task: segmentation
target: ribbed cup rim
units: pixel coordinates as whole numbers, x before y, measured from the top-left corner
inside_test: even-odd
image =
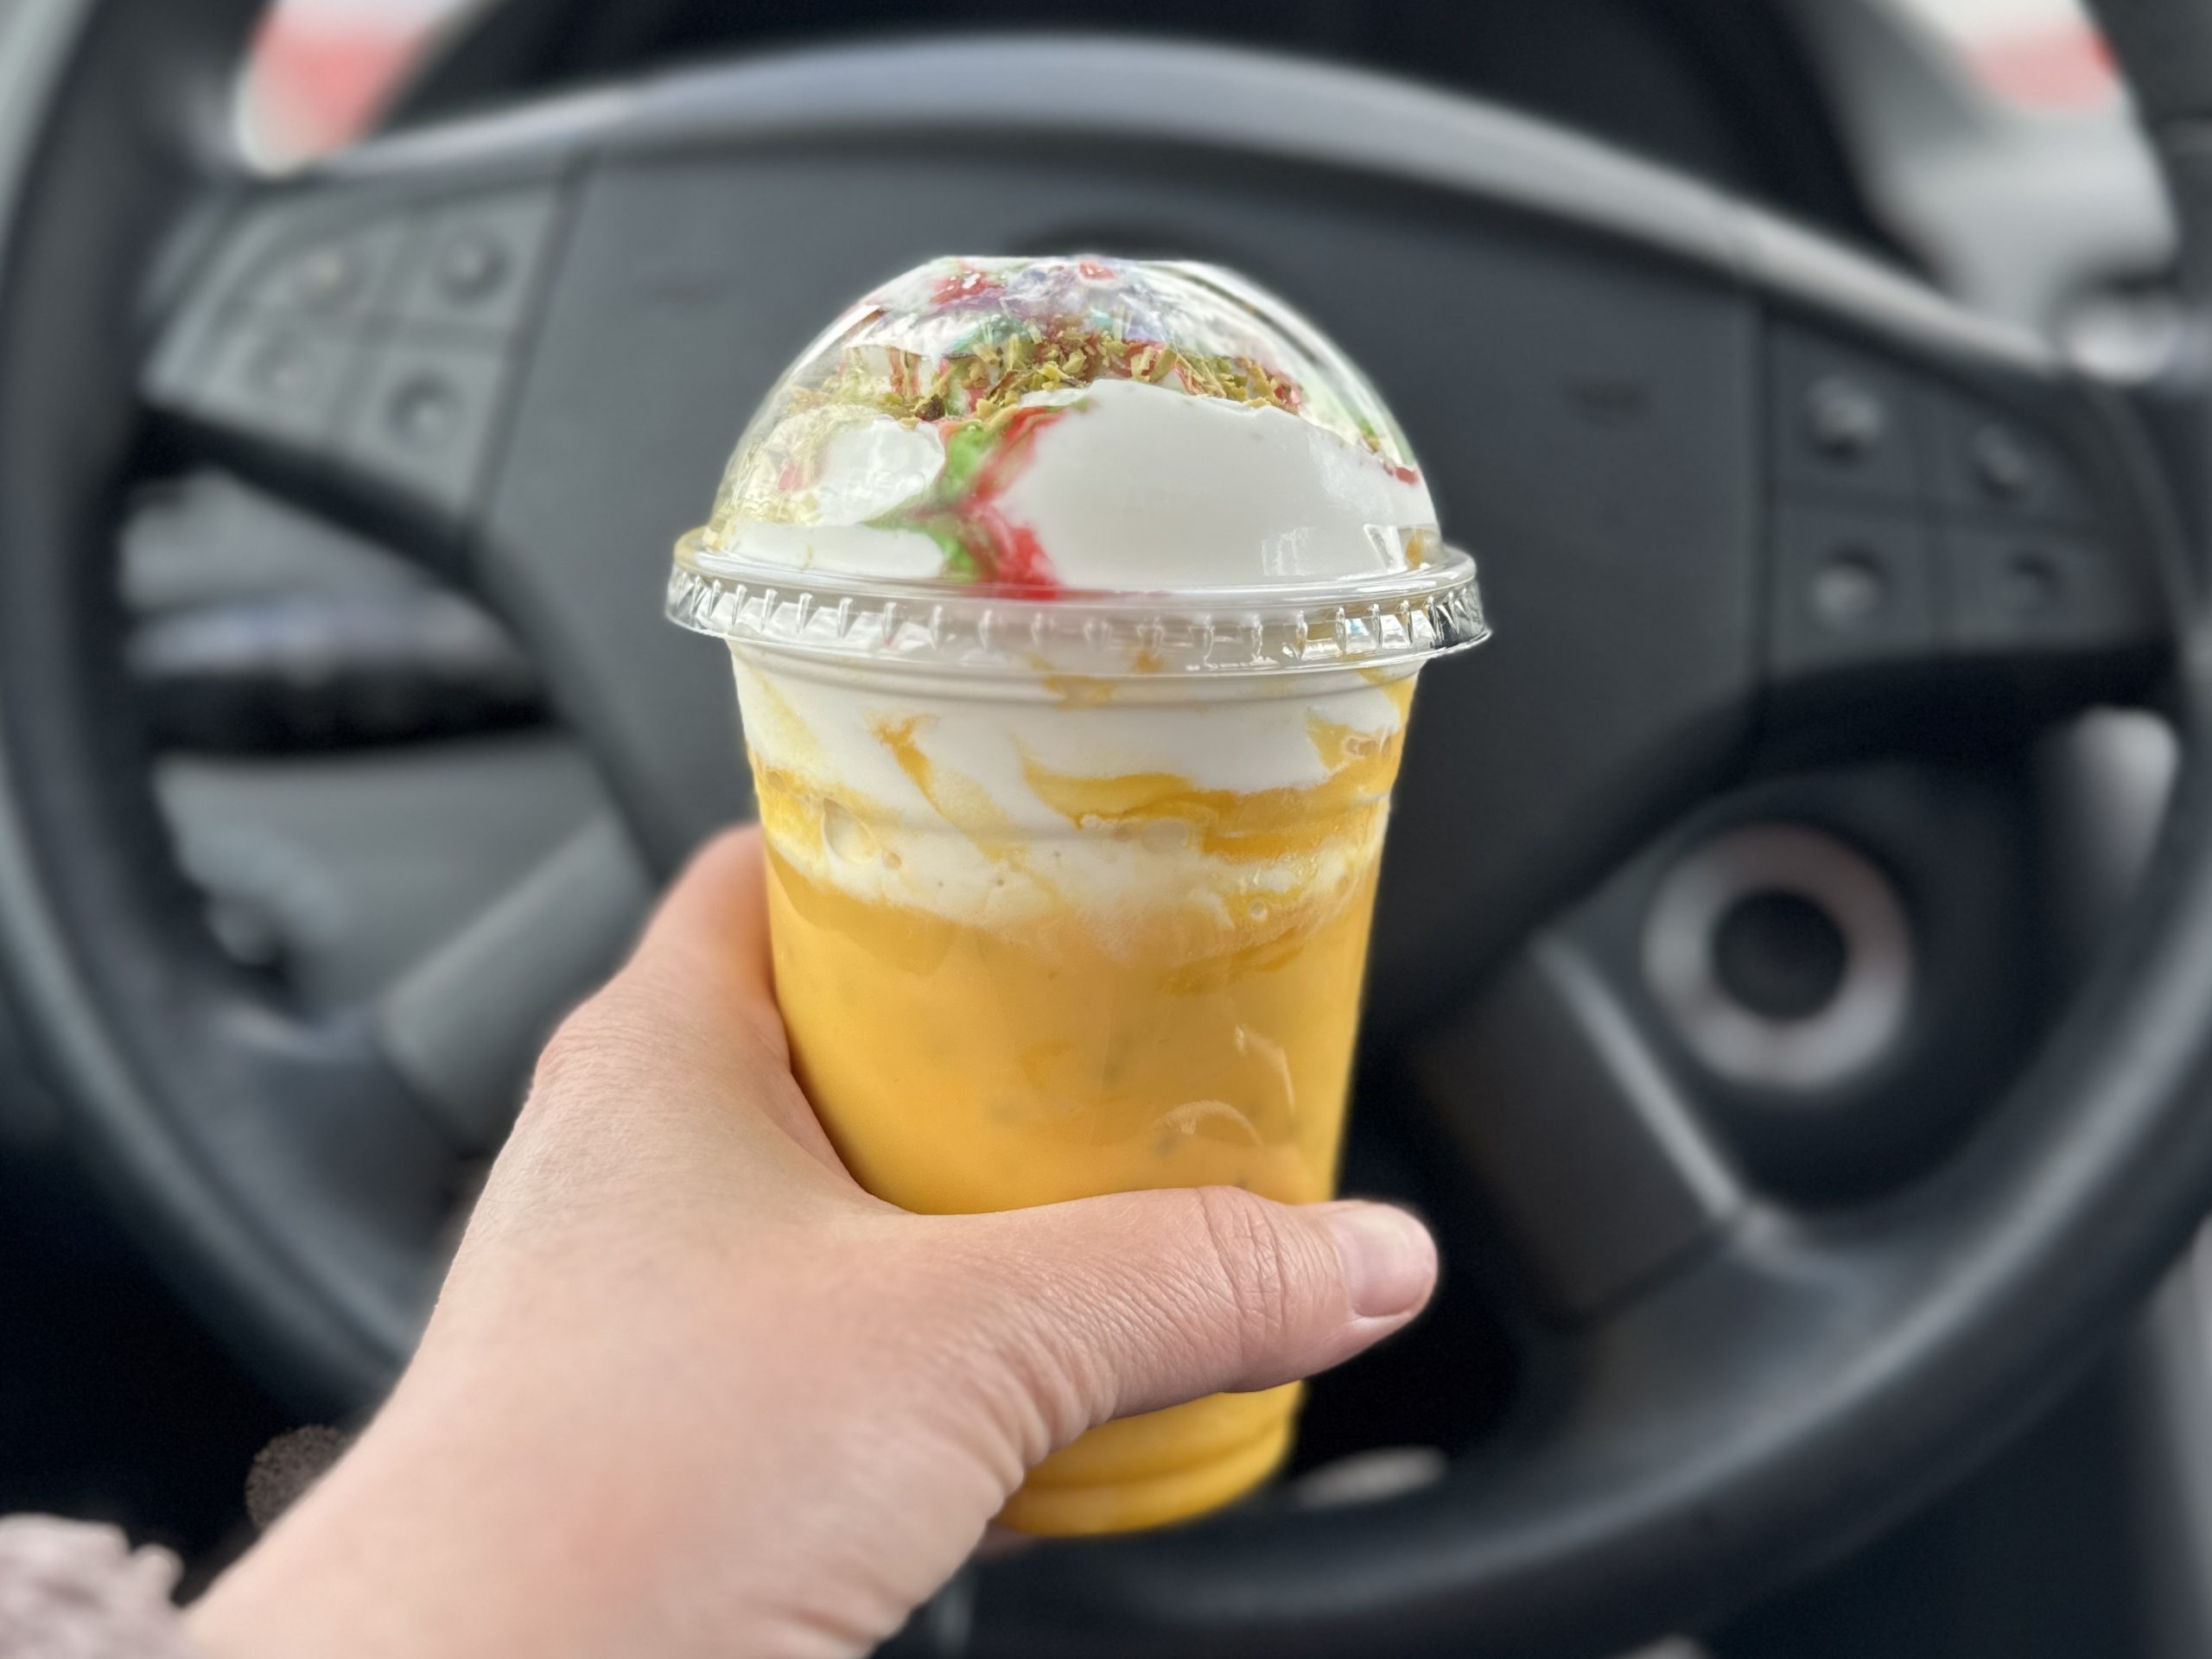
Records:
[[[1275,673],[1407,665],[1473,646],[1489,637],[1471,558],[1454,548],[1412,569],[1296,588],[1232,588],[1139,594],[1073,590],[1034,596],[810,570],[744,565],[704,550],[695,533],[678,543],[666,598],[666,613],[681,626],[745,647],[833,661],[928,668],[978,675],[1078,674],[1103,678]]]

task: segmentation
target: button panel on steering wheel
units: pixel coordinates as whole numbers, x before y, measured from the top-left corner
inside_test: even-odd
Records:
[[[2141,639],[2156,623],[2151,589],[2137,562],[2124,557],[2113,514],[2099,511],[2088,467],[2030,416],[1792,323],[1777,322],[1769,334],[1772,582],[1768,641],[1773,673],[1781,684],[1872,667],[2117,651]]]
[[[416,201],[364,187],[350,213],[327,199],[297,213],[281,201],[258,208],[258,220],[233,228],[228,250],[178,308],[147,373],[147,403],[231,449],[240,464],[402,506],[397,534],[440,550],[462,537],[478,504],[562,207],[562,186],[548,183]]]

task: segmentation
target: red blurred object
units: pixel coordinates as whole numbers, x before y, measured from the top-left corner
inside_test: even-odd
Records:
[[[2112,102],[2118,94],[2119,84],[2108,47],[2099,32],[2084,23],[1992,35],[1970,45],[1967,54],[1974,73],[1986,88],[2005,100],[2025,107],[2055,111],[2097,108]]]
[[[255,37],[242,89],[241,118],[246,142],[256,156],[274,165],[289,164],[344,147],[368,131],[449,16],[468,0],[279,0],[265,15]]]

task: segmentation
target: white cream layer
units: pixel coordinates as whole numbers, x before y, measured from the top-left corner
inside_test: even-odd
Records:
[[[1174,822],[1121,827],[1071,822],[1032,785],[1031,766],[1085,779],[1169,773],[1199,789],[1243,792],[1322,785],[1331,775],[1313,730],[1316,720],[1379,745],[1401,728],[1392,692],[1351,671],[1200,688],[1191,702],[1062,701],[1046,696],[966,698],[939,694],[917,679],[733,651],[741,715],[754,763],[798,779],[836,804],[808,845],[778,838],[778,850],[814,880],[868,901],[898,903],[979,926],[1012,925],[1074,908],[1099,918],[1186,906],[1261,902],[1269,894],[1323,891],[1358,879],[1377,852],[1381,815],[1366,841],[1270,861],[1229,861],[1211,855]],[[900,762],[899,746],[909,743],[926,764],[927,789]]]

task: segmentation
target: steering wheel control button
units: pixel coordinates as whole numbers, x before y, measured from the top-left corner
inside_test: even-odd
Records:
[[[1993,425],[1981,428],[1970,441],[1971,461],[1978,481],[1989,499],[2011,503],[2024,498],[2037,482],[2035,464],[2016,435],[2006,428]]]
[[[1940,415],[1939,499],[1948,517],[2005,522],[2025,520],[2084,526],[2096,523],[2092,493],[2081,471],[2051,437],[2021,420],[1994,415],[1956,399],[1946,399]]]
[[[1942,532],[1947,644],[1964,654],[2030,650],[2081,651],[2120,647],[2145,636],[2153,622],[2148,601],[2116,556],[2094,541],[2050,530],[2010,531],[1951,525]]]
[[[506,375],[507,359],[498,351],[404,332],[376,352],[362,391],[352,405],[336,451],[340,466],[376,484],[398,491],[442,522],[459,525],[474,505]]]
[[[340,304],[363,285],[364,264],[356,250],[344,247],[324,247],[315,250],[295,266],[291,281],[292,292],[302,304],[314,309],[327,309]]]
[[[1878,555],[1855,546],[1847,546],[1825,558],[1811,575],[1808,593],[1811,610],[1821,623],[1833,630],[1843,632],[1877,622],[1887,601],[1890,582],[1885,564]]]
[[[449,378],[441,374],[423,374],[404,381],[391,391],[382,416],[391,435],[403,444],[419,449],[435,448],[452,438],[462,421],[462,398]]]
[[[549,244],[557,203],[556,191],[551,187],[464,199],[445,206],[433,215],[426,231],[426,251],[402,285],[396,315],[405,323],[509,333],[521,323],[535,271]]]
[[[295,401],[312,392],[317,378],[312,349],[296,334],[279,331],[254,344],[244,365],[245,381],[257,393],[276,401]]]
[[[1889,878],[1857,850],[1828,832],[1797,824],[1759,824],[1723,832],[1691,850],[1662,880],[1645,919],[1643,956],[1646,985],[1685,1047],[1709,1071],[1740,1086],[1796,1095],[1837,1087],[1891,1051],[1904,1025],[1916,973],[1914,944],[1904,906]]]
[[[1921,393],[1906,375],[1873,356],[1792,330],[1777,329],[1772,338],[1770,374],[1775,469],[1784,485],[1908,502],[1918,500],[1923,490],[1916,454]]]
[[[258,265],[240,297],[250,311],[295,313],[318,319],[359,320],[369,316],[383,289],[403,264],[410,235],[410,221],[396,213],[361,228],[347,228],[287,238],[272,257]]]
[[[312,451],[327,440],[340,411],[359,342],[353,332],[340,327],[242,316],[219,340],[207,369],[161,400],[169,407],[233,434],[282,448]]]
[[[1936,643],[1932,537],[1916,518],[1898,514],[1784,504],[1775,515],[1776,569],[1770,621],[1770,647],[1775,672],[1785,677],[1925,653]]]
[[[435,279],[447,298],[463,304],[476,302],[495,291],[508,275],[509,257],[500,242],[480,228],[469,227],[454,236],[435,251]]]
[[[2066,583],[2050,552],[2038,548],[2025,548],[2005,555],[1999,560],[1994,587],[1995,608],[2001,613],[2027,622],[2059,610]]]
[[[1886,407],[1877,393],[1859,381],[1832,375],[1815,382],[1807,395],[1805,410],[1808,435],[1819,452],[1844,462],[1854,461],[1877,448],[1890,423]]]

